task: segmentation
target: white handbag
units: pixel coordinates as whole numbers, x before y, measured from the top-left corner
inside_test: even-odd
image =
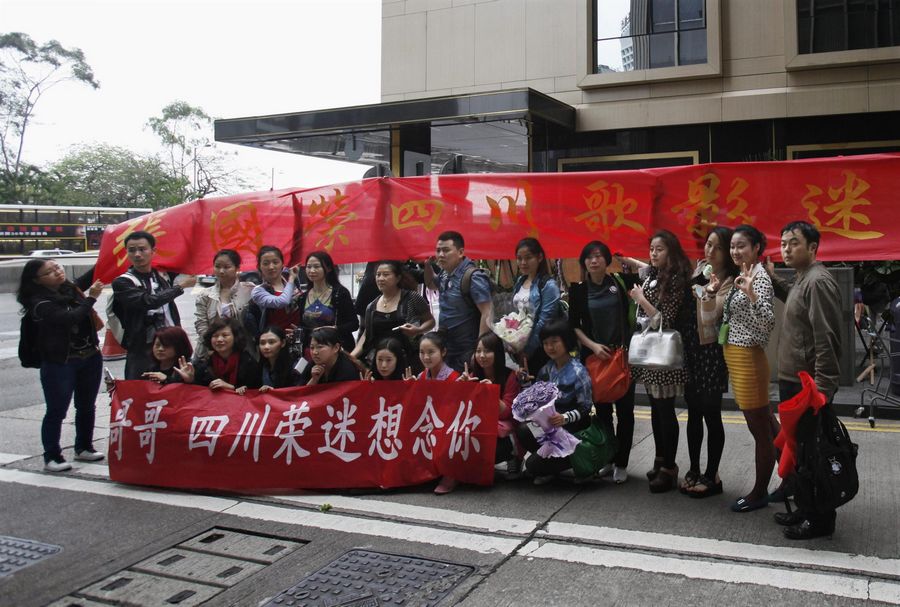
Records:
[[[647,369],[670,370],[684,368],[684,352],[682,338],[678,331],[669,329],[664,330],[660,321],[659,329],[654,330],[649,327],[632,335],[628,352],[628,361],[630,365]]]

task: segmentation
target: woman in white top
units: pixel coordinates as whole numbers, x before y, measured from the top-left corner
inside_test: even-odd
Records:
[[[244,309],[250,301],[250,296],[254,283],[238,281],[238,276],[240,269],[241,257],[237,252],[231,249],[222,249],[215,254],[213,263],[216,279],[216,284],[202,291],[196,300],[195,325],[197,335],[202,337],[208,328],[211,321],[217,318],[234,318],[241,319]],[[196,359],[202,358],[208,353],[202,339],[198,339],[195,354]]]

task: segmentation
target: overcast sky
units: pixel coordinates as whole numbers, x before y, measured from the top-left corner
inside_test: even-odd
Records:
[[[26,135],[25,161],[42,165],[60,158],[72,144],[103,142],[127,147],[142,153],[159,150],[158,140],[143,124],[176,98],[201,107],[214,118],[230,118],[375,103],[380,101],[381,0],[100,0],[0,0],[0,32],[24,31],[40,44],[56,38],[63,46],[81,48],[101,85],[99,91],[83,85],[67,84],[49,92],[37,106],[37,119]],[[237,161],[258,189],[269,189],[273,167],[276,187],[309,187],[359,178],[367,167],[218,143],[223,150],[240,151]]]

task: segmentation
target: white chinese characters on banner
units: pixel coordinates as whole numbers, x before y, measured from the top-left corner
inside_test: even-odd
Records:
[[[132,421],[127,419],[129,409],[134,400],[130,398],[121,402],[120,408],[116,413],[114,420],[109,424],[110,436],[109,440],[110,446],[110,450],[115,453],[117,460],[121,461],[123,453],[124,430],[132,426]]]
[[[451,460],[456,453],[461,453],[463,461],[467,461],[470,453],[469,449],[470,445],[476,452],[480,452],[480,443],[471,433],[477,428],[481,421],[480,417],[476,415],[472,415],[472,410],[473,404],[471,400],[466,403],[465,401],[461,402],[455,418],[446,433],[451,435],[451,440],[449,454]],[[462,416],[465,410],[465,417]]]
[[[401,402],[386,408],[386,401],[384,397],[379,397],[379,412],[370,417],[375,423],[367,437],[373,438],[367,454],[371,455],[376,451],[382,459],[390,461],[398,457],[399,451],[403,447],[399,434],[403,408]]]
[[[326,409],[330,419],[324,423],[321,427],[324,432],[325,445],[318,448],[318,453],[330,453],[345,462],[353,461],[362,456],[361,452],[347,452],[348,443],[355,443],[355,434],[349,427],[357,423],[354,417],[357,410],[356,405],[351,404],[349,398],[343,398],[343,409],[337,409],[329,404]],[[337,431],[332,436],[332,430]],[[336,423],[331,419],[337,419]]]
[[[203,447],[207,448],[209,456],[213,455],[217,441],[222,432],[227,425],[229,420],[228,415],[222,415],[218,416],[195,416],[192,420],[188,443],[188,450]]]
[[[251,439],[253,440],[253,461],[258,463],[260,438],[271,410],[271,406],[266,404],[263,415],[256,412],[246,412],[240,430],[235,436],[233,443],[227,455],[231,458],[243,438],[243,449],[245,453],[249,450]]]
[[[299,407],[292,402],[289,410],[282,413],[283,417],[288,418],[284,421],[280,421],[275,432],[275,437],[284,441],[272,458],[277,459],[285,452],[285,462],[290,466],[294,453],[300,458],[309,456],[310,452],[302,448],[295,438],[304,436],[306,428],[312,425],[311,419],[303,415],[311,410],[305,400]]]
[[[156,436],[157,430],[165,429],[169,424],[159,421],[161,410],[168,404],[168,400],[160,400],[146,403],[144,415],[145,424],[133,426],[133,430],[139,433],[139,443],[142,448],[149,446],[149,449],[146,455],[148,463],[152,464],[154,460],[156,451]]]
[[[444,424],[437,415],[433,403],[432,397],[429,395],[426,399],[426,403],[420,416],[410,431],[424,436],[417,435],[414,441],[412,452],[415,456],[421,449],[422,454],[429,460],[433,460],[433,450],[437,443],[437,439],[434,433],[435,429],[443,428]]]

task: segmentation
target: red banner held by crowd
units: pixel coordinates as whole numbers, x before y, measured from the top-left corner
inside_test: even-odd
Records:
[[[143,381],[119,381],[113,394],[108,455],[110,478],[119,482],[163,487],[200,488],[240,491],[283,489],[326,489],[372,487],[388,488],[419,484],[447,475],[466,483],[486,485],[493,483],[498,414],[499,386],[478,383],[425,381],[348,382],[261,392],[250,390],[244,395],[185,384],[158,385]]]
[[[790,220],[807,220],[822,232],[820,260],[871,260],[900,258],[900,234],[887,228],[900,222],[900,154],[870,155],[780,162],[720,163],[655,169],[597,172],[451,175],[372,179],[318,188],[195,201],[107,229],[98,264],[99,277],[107,281],[127,268],[121,243],[128,230],[153,228],[159,236],[158,268],[193,273],[210,272],[213,252],[224,245],[254,254],[260,243],[281,246],[291,264],[301,262],[303,254],[320,248],[329,252],[337,264],[382,259],[424,259],[433,254],[436,236],[445,230],[459,230],[466,239],[466,253],[472,258],[505,259],[514,257],[515,243],[524,236],[537,236],[551,258],[573,258],[589,240],[600,239],[627,256],[646,257],[651,233],[664,227],[677,235],[690,257],[702,257],[704,240],[713,226],[752,223],[769,237],[769,253],[779,256],[780,228]]]
[[[151,213],[108,228],[104,233],[95,274],[96,278],[108,282],[123,273],[130,265],[127,259],[124,241],[127,236],[136,231],[147,231],[157,240],[157,251],[153,265],[159,269],[195,274],[212,273],[214,252],[224,248],[235,249],[247,262],[244,269],[254,269],[256,252],[263,245],[277,245],[288,257],[299,258],[301,254],[302,210],[299,201],[295,196],[298,190],[283,190],[197,200]]]

